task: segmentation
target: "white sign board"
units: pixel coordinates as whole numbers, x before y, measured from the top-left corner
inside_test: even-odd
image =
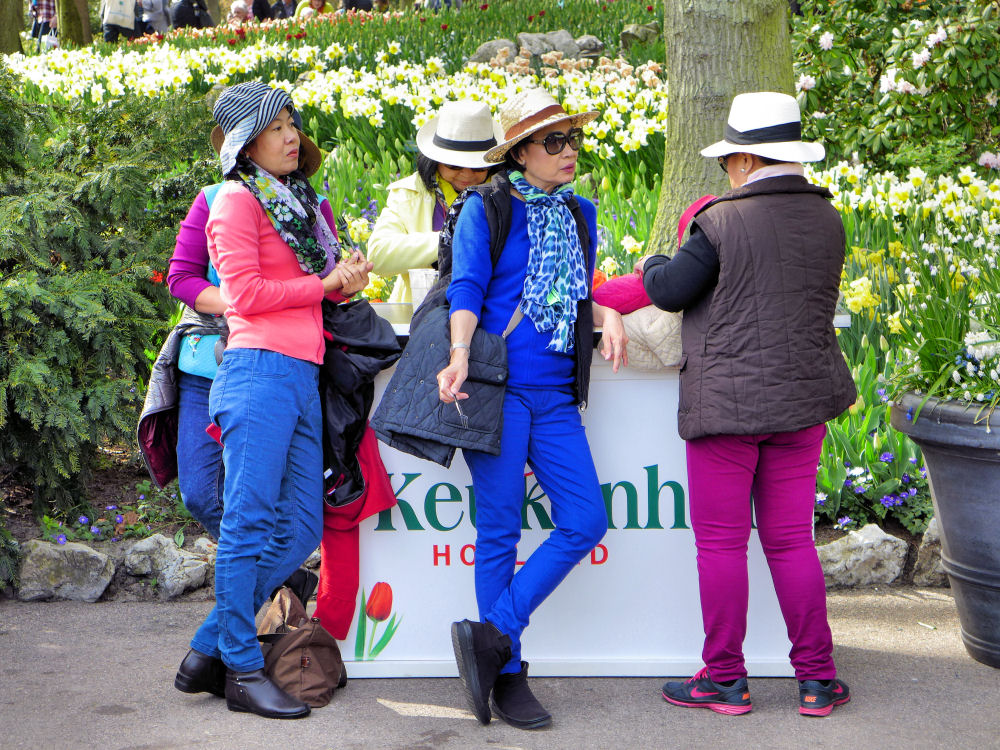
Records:
[[[675,369],[653,374],[623,370],[618,375],[595,353],[589,404],[584,420],[608,508],[609,530],[601,543],[536,611],[522,639],[523,658],[530,662],[533,676],[689,676],[701,667],[702,630],[693,535],[687,503],[684,442],[677,435],[678,376]],[[376,621],[362,615],[365,636],[359,644],[357,616],[342,650],[351,677],[420,677],[457,675],[449,632],[452,620],[478,619],[473,578],[475,543],[471,478],[460,453],[449,470],[379,444],[399,506],[363,522],[361,529],[361,588],[367,598],[378,581],[392,589],[391,619]],[[789,645],[757,534],[753,531],[750,544],[750,607],[745,652],[748,670],[755,676],[790,676]],[[524,524],[518,559],[522,561],[544,540],[552,523],[548,501],[526,468]],[[389,376],[384,372],[375,385],[378,399]],[[383,601],[386,587],[381,586],[374,604]],[[395,629],[388,641],[382,640],[391,622]]]

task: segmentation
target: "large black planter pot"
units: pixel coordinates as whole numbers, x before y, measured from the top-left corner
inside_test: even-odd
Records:
[[[960,618],[963,642],[973,659],[1000,669],[1000,411],[990,416],[990,429],[979,405],[930,398],[921,410],[922,396],[907,394],[893,404],[890,420],[893,427],[909,436],[921,449],[925,458],[933,503],[940,527],[943,565],[949,577]]]

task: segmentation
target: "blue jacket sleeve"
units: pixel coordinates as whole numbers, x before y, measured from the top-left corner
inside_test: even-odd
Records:
[[[452,310],[468,310],[480,317],[493,269],[490,253],[490,234],[482,199],[477,193],[468,197],[456,222],[452,247],[452,278],[446,294]]]

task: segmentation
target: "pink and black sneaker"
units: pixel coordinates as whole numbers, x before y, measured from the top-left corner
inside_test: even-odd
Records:
[[[730,685],[724,685],[715,682],[710,678],[707,667],[699,671],[696,675],[684,682],[668,682],[663,685],[662,695],[665,700],[675,705],[686,707],[704,707],[716,712],[731,715],[738,715],[750,712],[752,708],[747,679],[739,678]]]
[[[845,704],[850,701],[850,692],[847,684],[837,678],[829,680],[805,680],[799,682],[800,702],[799,713],[808,716],[826,716],[830,714],[835,706]]]

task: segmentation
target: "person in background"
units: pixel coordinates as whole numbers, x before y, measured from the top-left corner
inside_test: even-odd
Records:
[[[170,7],[171,24],[174,29],[183,28],[209,28],[214,26],[215,22],[211,17],[203,0],[176,0]]]
[[[131,39],[142,35],[142,6],[137,2],[121,2],[114,0],[102,0],[99,12],[102,22],[103,40],[115,44],[120,38]]]
[[[295,14],[296,18],[300,19],[319,14],[324,14],[333,13],[335,9],[330,3],[325,0],[301,0],[297,6]],[[304,15],[307,9],[311,10],[311,13]]]
[[[571,186],[583,137],[582,126],[598,116],[597,111],[571,115],[544,89],[527,89],[500,105],[504,141],[486,152],[485,161],[505,164],[490,186],[505,177],[511,205],[509,234],[495,267],[491,257],[491,232],[481,194],[470,193],[457,219],[453,241],[452,278],[446,294],[450,303],[451,361],[437,376],[441,402],[460,405],[468,395],[461,390],[469,374],[470,342],[478,325],[492,334],[506,333],[508,376],[502,407],[503,428],[499,455],[464,449],[476,498],[475,586],[480,621],[463,620],[452,624],[452,641],[462,685],[472,710],[483,725],[490,722],[492,709],[510,725],[529,730],[549,725],[551,717],[527,686],[528,663],[521,658],[521,637],[532,613],[606,534],[607,519],[603,495],[581,419],[580,405],[587,402],[595,325],[603,326],[604,358],[612,360],[615,373],[625,360],[627,339],[619,313],[592,303],[591,290],[598,243],[595,204],[574,194]],[[527,464],[550,501],[555,528],[520,566],[516,565]],[[583,242],[579,214],[587,231]],[[478,408],[472,401],[464,401],[466,409]]]
[[[732,102],[724,139],[700,151],[703,156],[717,159],[732,188],[694,217],[690,238],[671,260],[662,254],[644,257],[635,266],[653,303],[664,310],[683,311],[678,427],[686,446],[691,521],[695,539],[705,640],[703,650],[704,668],[685,682],[667,682],[661,691],[665,700],[681,707],[703,707],[725,714],[744,714],[752,709],[742,647],[747,625],[748,590],[747,545],[754,520],[792,646],[789,656],[798,681],[801,715],[824,716],[851,699],[848,686],[837,677],[826,607],[826,588],[812,533],[817,470],[827,422],[856,402],[856,389],[836,339],[833,321],[845,255],[845,229],[827,190],[807,182],[801,164],[823,159],[823,146],[801,141],[801,115],[795,98],[778,92],[738,94]]]
[[[485,181],[493,164],[484,160],[485,151],[502,139],[502,132],[485,102],[467,101],[446,101],[437,115],[420,128],[416,137],[418,151],[416,172],[389,185],[389,196],[368,240],[368,254],[376,274],[384,276],[398,275],[389,302],[410,302],[412,298],[409,269],[430,268],[438,259],[438,239],[448,208],[465,189]]]
[[[166,34],[170,29],[171,23],[168,0],[141,0],[143,29],[144,33],[149,33]]]
[[[51,30],[56,28],[57,24],[57,16],[55,0],[32,0],[29,11],[32,19],[31,37],[38,40],[37,45],[37,50],[41,50],[42,39],[49,34]]]
[[[242,25],[252,18],[251,10],[244,0],[235,0],[231,5],[227,22],[230,25]]]
[[[271,18],[276,19],[293,18],[296,10],[296,0],[277,0],[271,7]]]
[[[371,12],[373,9],[373,4],[372,0],[342,0],[340,11],[342,12],[353,11],[360,11]]]
[[[253,0],[252,7],[253,18],[258,22],[271,19],[272,17],[272,10],[267,0]]]
[[[365,287],[370,266],[358,252],[343,258],[335,233],[320,212],[318,198],[299,167],[300,141],[289,94],[258,80],[231,86],[216,101],[213,113],[225,137],[219,156],[226,181],[214,199],[206,230],[211,261],[218,271],[229,330],[228,344],[210,393],[210,416],[220,429],[225,471],[224,507],[216,563],[216,605],[196,633],[175,677],[175,687],[184,692],[224,694],[228,709],[273,718],[297,719],[309,715],[309,706],[279,689],[264,672],[263,656],[256,636],[255,615],[267,597],[318,545],[322,531],[322,413],[319,401],[318,373],[325,346],[320,303],[325,296],[340,302]]]

